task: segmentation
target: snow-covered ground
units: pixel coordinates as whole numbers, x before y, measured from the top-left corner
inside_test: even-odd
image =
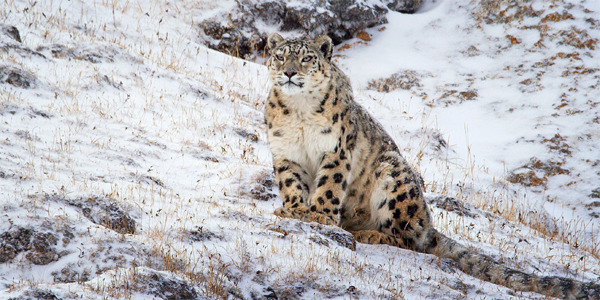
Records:
[[[353,252],[343,230],[277,218],[271,214],[279,205],[261,110],[269,88],[265,66],[218,53],[203,46],[197,22],[227,9],[234,1],[77,1],[7,1],[0,3],[0,238],[0,299],[108,299],[191,299],[236,298],[249,299],[482,299],[543,298],[533,293],[519,293],[467,276],[447,262],[428,255],[386,246],[358,244]],[[388,24],[366,30],[372,40],[352,39],[339,46],[334,59],[351,78],[357,98],[388,130],[411,163],[423,176],[438,230],[513,267],[538,274],[566,276],[584,281],[600,281],[600,44],[600,2],[594,0],[560,1],[465,1],[429,0],[417,14],[388,13]],[[19,43],[10,26],[15,26],[21,35]]]

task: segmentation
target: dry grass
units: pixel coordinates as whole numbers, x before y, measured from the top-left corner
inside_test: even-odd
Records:
[[[139,250],[137,259],[122,268],[104,272],[98,279],[84,284],[84,289],[107,298],[131,299],[146,293],[156,271],[166,278],[171,275],[203,296],[218,299],[241,297],[240,285],[245,279],[268,287],[281,298],[293,298],[309,290],[331,297],[401,299],[421,288],[432,295],[448,293],[448,288],[465,296],[452,282],[456,274],[425,270],[420,266],[443,264],[407,251],[374,246],[352,253],[334,246],[326,247],[308,233],[293,233],[286,236],[263,230],[275,220],[269,215],[276,204],[270,164],[259,154],[266,141],[261,113],[264,98],[269,88],[261,72],[247,63],[230,57],[198,67],[208,57],[215,58],[203,47],[186,45],[196,29],[191,21],[177,28],[182,35],[169,37],[163,29],[169,18],[185,10],[204,10],[217,5],[209,1],[167,3],[152,0],[147,7],[129,1],[105,0],[96,4],[98,11],[109,9],[112,19],[91,24],[95,11],[82,12],[78,19],[86,28],[74,28],[66,11],[51,9],[57,2],[28,2],[27,8],[12,0],[6,0],[0,13],[0,22],[19,11],[32,29],[46,32],[37,42],[48,44],[68,40],[72,43],[111,43],[122,58],[109,67],[80,59],[57,58],[44,78],[53,97],[31,98],[18,90],[4,86],[0,87],[0,111],[9,105],[42,108],[53,116],[45,127],[25,128],[20,133],[23,143],[0,141],[0,145],[23,147],[10,160],[19,164],[12,171],[21,181],[9,197],[33,219],[49,215],[67,224],[81,222],[79,217],[56,211],[34,194],[41,195],[51,190],[64,197],[87,193],[107,194],[134,214],[140,223],[139,234],[114,236],[109,242],[130,243]],[[507,183],[499,180],[488,189],[479,190],[478,174],[486,173],[486,167],[478,165],[471,154],[463,161],[448,155],[449,141],[442,137],[425,112],[411,113],[411,102],[403,102],[400,109],[409,122],[421,122],[420,139],[406,155],[418,171],[434,172],[420,169],[424,159],[433,159],[438,164],[434,180],[425,183],[427,191],[453,196],[493,216],[478,225],[486,230],[474,231],[468,219],[435,210],[436,225],[444,232],[487,245],[508,256],[532,257],[526,252],[535,249],[545,250],[562,242],[574,248],[547,254],[550,261],[583,271],[596,269],[591,264],[600,258],[600,241],[585,234],[593,224],[579,221],[554,220],[555,226],[548,226],[548,219],[523,203]],[[142,27],[130,29],[138,35],[127,36],[115,34],[132,14],[138,22],[151,22],[154,32],[147,34]],[[0,51],[0,59],[15,64],[32,73],[45,73],[44,69],[33,67],[17,53]],[[192,242],[185,235],[196,226],[218,234],[220,238]],[[548,242],[548,246],[515,248],[515,239],[534,237]],[[9,290],[39,288],[44,282],[23,280],[12,285]],[[106,242],[101,229],[91,229],[86,243],[101,244]],[[584,48],[596,45],[582,32],[576,32]],[[453,178],[450,169],[462,171],[462,178]],[[203,162],[192,159],[192,153],[205,157]],[[411,95],[425,99],[427,95],[413,91]],[[119,63],[130,66],[132,71],[119,69]],[[234,113],[220,113],[214,105]],[[24,34],[25,45],[30,41],[34,37]],[[181,89],[168,87],[181,82]],[[520,232],[529,227],[534,234]],[[376,258],[391,258],[384,263]],[[164,19],[157,17],[167,10]],[[582,253],[591,257],[575,257]]]
[[[535,257],[555,264],[564,265],[578,273],[597,270],[594,264],[600,259],[600,239],[589,233],[598,231],[593,221],[554,219],[544,211],[528,203],[517,188],[501,178],[496,179],[486,188],[481,188],[483,184],[479,177],[488,174],[488,169],[476,162],[472,154],[468,139],[469,133],[465,126],[468,156],[464,160],[456,158],[452,150],[451,141],[444,139],[436,128],[432,126],[427,113],[420,111],[415,113],[408,108],[402,115],[414,122],[420,122],[422,127],[418,130],[417,140],[406,146],[403,153],[417,172],[434,173],[433,180],[425,181],[425,190],[430,193],[452,196],[484,213],[479,215],[478,230],[474,230],[474,225],[469,218],[442,211],[434,210],[434,220],[436,227],[447,234],[456,235],[462,238],[463,243],[473,242],[490,247],[502,257],[530,257],[532,253],[540,253]],[[533,161],[532,167],[549,169],[543,173],[550,177],[565,172],[558,166]],[[527,246],[517,245],[518,241],[523,241],[537,237],[544,243],[537,246]],[[434,162],[435,169],[421,169],[425,157]],[[529,265],[527,260],[519,261],[518,259],[512,262],[518,269],[522,264]],[[462,175],[457,179],[451,170],[460,170]],[[482,216],[488,220],[482,223]],[[559,248],[563,250],[551,251]]]
[[[426,183],[426,190],[433,193],[447,195],[455,197],[473,205],[477,208],[503,218],[507,221],[526,226],[534,231],[535,235],[547,240],[563,243],[584,252],[596,259],[600,259],[600,240],[587,233],[596,231],[593,221],[584,221],[577,219],[568,221],[564,219],[554,220],[526,202],[519,198],[519,194],[505,181],[501,179],[495,182],[487,189],[480,190],[473,187],[480,186],[477,177],[478,172],[486,172],[485,166],[477,166],[474,162],[470,153],[470,147],[467,147],[469,151],[469,157],[462,168],[464,172],[464,177],[458,180],[459,189],[455,189],[456,179],[444,176],[439,180]],[[466,234],[465,228],[469,227],[462,224],[453,224],[454,232]],[[438,161],[443,165],[440,169],[456,168],[456,162]],[[484,241],[493,245],[499,241]],[[490,228],[490,236],[495,228]],[[421,149],[420,154],[426,151]],[[438,221],[437,224],[446,224]]]

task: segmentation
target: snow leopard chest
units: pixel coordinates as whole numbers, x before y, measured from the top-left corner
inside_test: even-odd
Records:
[[[270,135],[270,146],[274,156],[289,159],[299,164],[314,178],[319,168],[319,165],[325,153],[332,152],[335,148],[339,138],[331,128],[323,125],[318,120],[302,119],[296,116],[287,116],[286,120],[273,129]]]
[[[304,139],[303,142],[303,146],[307,154],[308,160],[306,163],[309,169],[311,174],[316,174],[318,168],[324,153],[333,151],[337,143],[338,139],[335,135],[331,133],[325,134],[322,132],[332,130],[321,126],[307,125],[304,128],[303,135]]]

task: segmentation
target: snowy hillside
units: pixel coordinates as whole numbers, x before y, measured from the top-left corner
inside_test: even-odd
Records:
[[[467,276],[445,259],[387,246],[356,244],[351,235],[338,228],[280,219],[271,214],[281,204],[274,181],[262,110],[269,87],[265,66],[208,49],[199,21],[221,17],[236,1],[119,1],[33,1],[11,0],[0,3],[0,299],[533,299],[542,299],[541,295],[517,292]],[[372,27],[337,46],[333,59],[351,78],[356,99],[384,125],[415,169],[421,172],[437,228],[445,234],[512,267],[541,275],[557,275],[600,284],[600,2],[593,0],[479,1],[429,0],[414,15],[388,11],[385,24]]]

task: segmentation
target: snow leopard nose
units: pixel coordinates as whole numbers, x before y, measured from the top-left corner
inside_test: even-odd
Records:
[[[287,77],[291,79],[293,76],[297,74],[297,72],[293,71],[285,71],[284,73]]]

